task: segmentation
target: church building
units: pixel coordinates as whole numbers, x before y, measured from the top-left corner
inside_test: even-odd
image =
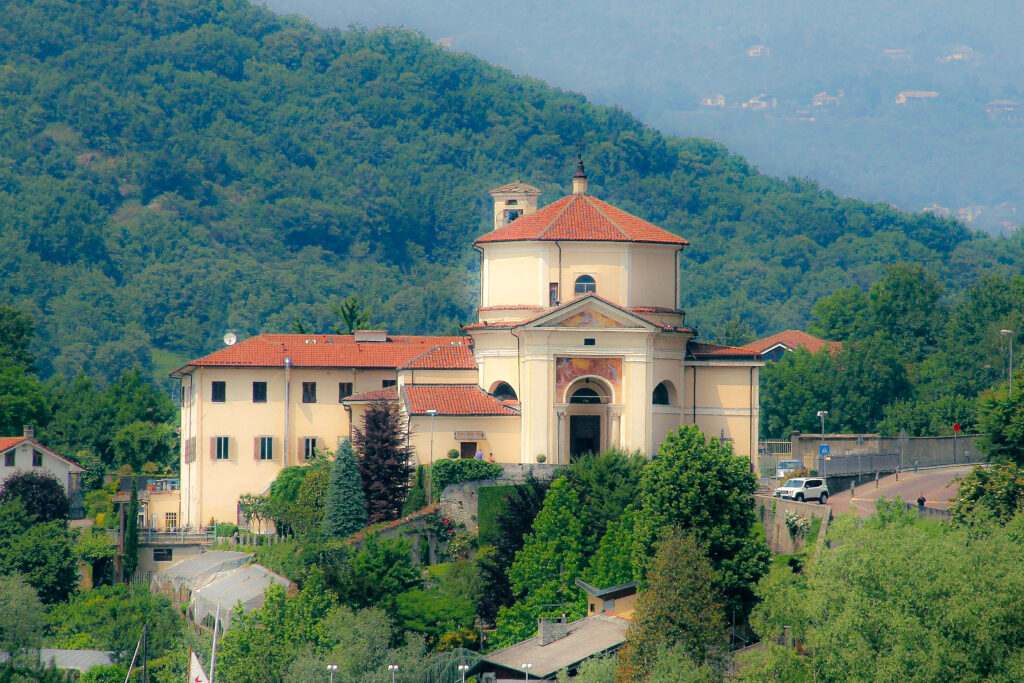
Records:
[[[480,255],[480,297],[477,319],[458,337],[394,336],[378,330],[359,331],[354,335],[262,334],[194,360],[173,373],[181,382],[181,519],[194,525],[236,520],[239,495],[265,492],[283,467],[303,463],[318,448],[335,449],[370,405],[382,401],[396,402],[410,425],[410,441],[419,465],[446,457],[452,449],[465,458],[480,452],[500,463],[569,463],[581,454],[615,447],[653,455],[668,432],[683,424],[697,424],[705,434],[729,441],[737,454],[754,458],[758,428],[758,374],[763,358],[753,350],[696,342],[697,330],[685,324],[679,300],[680,254],[687,241],[588,194],[585,170],[580,162],[569,195],[538,209],[539,190],[518,181],[492,190],[494,229],[473,242]]]

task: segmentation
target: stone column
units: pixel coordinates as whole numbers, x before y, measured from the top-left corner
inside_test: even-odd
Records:
[[[619,448],[621,445],[621,418],[623,414],[623,407],[620,405],[609,406],[608,416],[609,418],[609,448]]]
[[[555,408],[557,419],[557,437],[556,452],[552,461],[561,465],[563,461],[563,445],[567,439],[567,408],[564,404]]]

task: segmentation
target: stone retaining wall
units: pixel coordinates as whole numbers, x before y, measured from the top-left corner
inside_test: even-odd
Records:
[[[765,530],[766,542],[774,554],[790,554],[798,552],[804,549],[805,538],[792,536],[785,522],[786,511],[791,510],[813,522],[814,517],[823,519],[818,536],[819,540],[824,534],[831,515],[831,506],[814,503],[808,503],[785,500],[763,495],[754,495],[755,511]]]
[[[465,525],[467,530],[474,534],[478,532],[479,489],[488,486],[500,486],[521,484],[525,482],[528,475],[531,471],[536,479],[550,479],[565,465],[541,464],[503,464],[503,473],[501,477],[493,479],[468,481],[447,485],[441,494],[440,503],[441,511],[457,522]]]

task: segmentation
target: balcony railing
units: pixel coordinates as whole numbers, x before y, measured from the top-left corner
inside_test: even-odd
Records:
[[[186,528],[166,529],[140,528],[138,534],[139,544],[158,544],[211,543],[215,542],[215,527],[207,528]],[[116,529],[107,529],[108,533],[114,542],[120,543],[120,531]]]

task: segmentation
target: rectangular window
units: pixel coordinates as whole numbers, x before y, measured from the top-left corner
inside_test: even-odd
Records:
[[[43,467],[43,454],[37,450],[32,450],[32,467]]]
[[[267,383],[262,381],[254,381],[252,384],[252,401],[255,403],[265,403],[267,400]]]
[[[258,459],[263,460],[273,460],[273,437],[265,436],[263,437],[258,437]]]
[[[384,379],[383,381],[382,379],[382,388],[386,388],[394,386],[396,386],[397,382],[397,380]]]
[[[153,548],[153,562],[170,562],[173,558],[172,548]]]
[[[4,454],[4,467],[15,467],[15,457],[16,455],[14,451],[9,452]]]
[[[589,346],[593,346],[597,343],[596,342],[595,338],[584,338],[584,345]]]
[[[229,437],[223,436],[215,437],[215,459],[220,460],[227,460],[230,458],[229,447]]]
[[[196,437],[189,437],[185,442],[185,462],[190,463],[194,461],[196,457]]]
[[[558,305],[558,282],[550,282],[549,285],[549,306],[553,307]]]
[[[316,382],[302,382],[302,403],[316,403]]]
[[[212,381],[211,402],[225,402],[226,398],[226,383],[223,381]]]
[[[353,393],[353,383],[349,382],[339,382],[339,402],[352,395]]]
[[[177,527],[177,512],[166,512],[165,515],[165,527],[168,529],[173,529]]]
[[[307,437],[303,439],[303,455],[304,459],[309,460],[315,458],[315,451],[319,440],[315,437]]]

